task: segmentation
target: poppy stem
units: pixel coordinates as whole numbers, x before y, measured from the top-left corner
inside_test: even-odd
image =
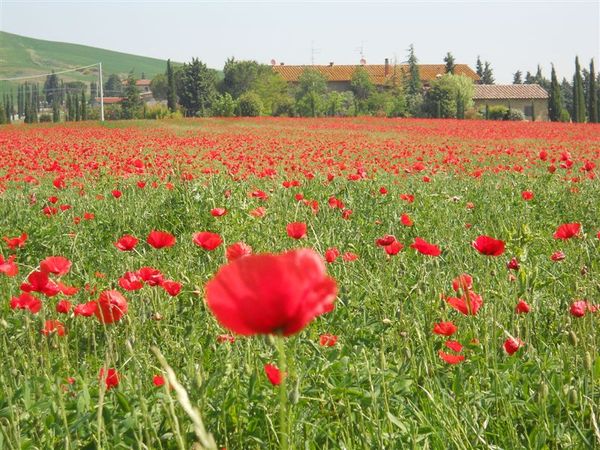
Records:
[[[288,450],[288,427],[287,404],[287,388],[286,390],[287,382],[287,364],[284,338],[280,335],[275,338],[279,360],[279,368],[281,375],[281,382],[279,388],[279,392],[280,396],[279,400],[280,404],[279,413],[279,448],[282,450]]]

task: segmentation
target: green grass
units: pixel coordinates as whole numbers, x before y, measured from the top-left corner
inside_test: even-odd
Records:
[[[74,190],[60,191],[60,202],[72,205],[72,210],[49,219],[40,213],[40,204],[30,205],[29,196],[34,191],[40,201],[56,192],[47,179],[38,187],[13,188],[2,194],[0,236],[27,230],[30,236],[26,247],[19,251],[20,275],[13,280],[0,275],[0,449],[57,448],[191,448],[195,440],[192,423],[170,391],[152,386],[152,376],[163,371],[150,347],[157,346],[176,373],[219,446],[231,449],[265,449],[278,447],[278,392],[265,378],[263,364],[277,361],[277,352],[267,338],[240,338],[233,344],[218,344],[215,337],[223,332],[203,302],[202,286],[224,262],[223,247],[209,253],[191,244],[192,232],[204,230],[219,231],[227,244],[243,240],[257,252],[278,251],[307,245],[322,253],[331,246],[360,254],[358,262],[336,262],[327,268],[341,288],[336,308],[287,341],[290,448],[323,449],[587,449],[600,447],[594,424],[600,421],[600,371],[598,314],[575,319],[567,312],[574,297],[600,304],[600,240],[596,239],[600,183],[581,183],[575,196],[560,178],[541,173],[537,178],[509,172],[500,179],[488,174],[479,179],[438,175],[428,184],[415,177],[401,179],[385,174],[353,184],[339,177],[329,186],[317,178],[295,190],[281,188],[281,178],[236,182],[221,176],[167,188],[138,190],[133,181],[118,182],[124,194],[118,201],[109,195],[116,182],[107,176],[88,186],[84,197]],[[122,323],[104,327],[94,318],[62,317],[69,335],[45,337],[38,333],[57,299],[47,299],[40,315],[11,311],[7,300],[17,292],[21,279],[47,255],[64,255],[75,263],[65,282],[79,286],[89,283],[101,290],[115,287],[115,281],[125,272],[150,264],[185,286],[175,299],[155,287],[125,293],[131,308]],[[464,271],[474,276],[474,289],[483,296],[484,304],[478,316],[464,317],[446,306],[439,294],[451,294],[451,280]],[[432,334],[433,322],[452,319],[460,328],[456,338],[465,345],[466,362],[449,367],[436,355],[445,340]],[[152,229],[172,231],[179,240],[174,248],[156,251],[140,241],[138,253],[119,253],[111,243],[127,232],[144,239]],[[506,239],[508,252],[498,258],[481,257],[469,244],[480,233]],[[582,238],[559,243],[551,238],[557,225],[577,219],[588,233]],[[407,247],[417,235],[440,245],[445,253],[438,259],[422,256]],[[248,198],[248,191],[274,188],[267,205],[268,213],[261,221],[247,215],[260,202]],[[104,363],[123,374],[119,387],[103,393],[96,376]],[[391,232],[407,246],[398,256],[387,258],[374,239]],[[286,223],[302,220],[310,225],[307,239],[295,242],[285,235]],[[337,195],[355,212],[347,222],[327,206],[329,195]],[[509,356],[501,349],[508,332],[526,342],[516,355]],[[292,198],[298,191],[322,204],[317,216]],[[509,280],[505,262],[517,255],[522,263],[515,282]],[[320,333],[339,334],[339,343],[331,349],[318,346]],[[529,316],[515,316],[514,307],[521,297],[533,307]],[[93,211],[96,220],[74,225],[71,217]],[[401,212],[409,212],[416,225],[409,229],[398,223]],[[211,207],[225,206],[230,212],[218,220],[209,215]],[[568,255],[564,262],[551,262],[549,254],[560,249]],[[416,193],[415,203],[407,204],[397,198],[401,192]],[[519,194],[526,189],[536,192],[535,200],[524,203]],[[94,297],[81,290],[74,299],[82,303]],[[378,195],[379,186],[388,186],[388,196]],[[70,375],[77,380],[71,387],[64,381]],[[227,188],[233,192],[228,200],[222,195]]]
[[[52,69],[57,72],[102,62],[105,76],[114,73],[126,76],[132,69],[138,78],[144,73],[148,79],[160,73],[164,73],[166,69],[166,61],[160,59],[135,55],[88,46],[36,39],[0,31],[0,78],[8,78],[49,73]],[[91,68],[81,72],[70,72],[60,76],[66,81],[74,80],[89,81],[97,78],[97,69]],[[44,79],[40,78],[39,83],[43,84]]]

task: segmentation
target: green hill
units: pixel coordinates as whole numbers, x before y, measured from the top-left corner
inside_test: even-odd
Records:
[[[166,61],[154,58],[140,56],[81,45],[36,39],[0,31],[0,79],[50,73],[53,69],[55,72],[102,62],[104,76],[114,73],[124,76],[133,70],[136,77],[140,79],[142,72],[147,79],[166,70]],[[61,75],[63,80],[81,80],[89,81],[97,76],[97,72],[94,67],[80,72],[72,72]],[[40,78],[39,82],[43,83],[44,79]]]

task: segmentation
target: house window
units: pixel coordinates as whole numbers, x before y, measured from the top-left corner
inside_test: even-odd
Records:
[[[533,115],[533,105],[525,105],[524,108],[524,115],[527,117],[532,117]]]

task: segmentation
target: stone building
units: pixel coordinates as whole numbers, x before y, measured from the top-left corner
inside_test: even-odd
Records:
[[[512,110],[518,110],[522,112],[526,120],[535,121],[548,121],[548,102],[549,96],[545,89],[537,84],[488,85],[480,84],[475,84],[473,98],[476,110],[483,112],[490,107],[495,106],[503,106]]]

